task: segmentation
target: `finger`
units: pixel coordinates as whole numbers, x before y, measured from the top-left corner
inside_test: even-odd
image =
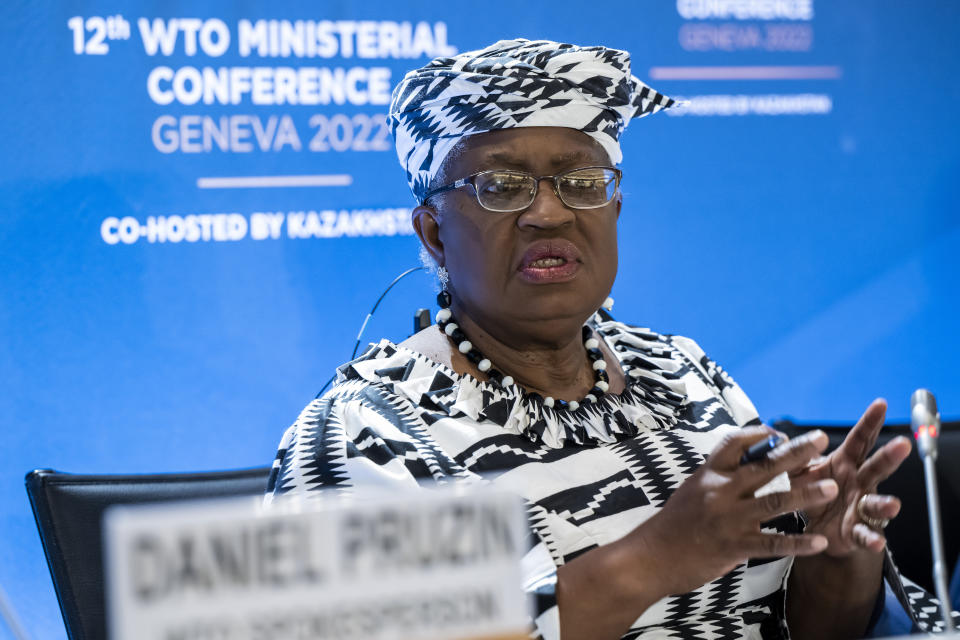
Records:
[[[807,465],[810,459],[822,453],[829,443],[828,436],[821,430],[814,430],[785,443],[781,444],[771,451],[767,458],[741,466],[735,478],[736,488],[745,497],[752,494],[779,474],[800,469]]]
[[[750,557],[758,558],[763,557],[798,556],[813,555],[822,552],[828,545],[826,537],[819,534],[796,534],[788,535],[759,533],[746,536],[743,541],[743,552]]]
[[[860,468],[857,473],[857,480],[861,487],[875,487],[883,480],[889,477],[902,463],[909,456],[912,446],[908,438],[901,436],[895,438],[882,447],[868,459]]]
[[[886,543],[885,537],[880,533],[869,527],[863,523],[856,523],[852,530],[852,536],[855,542],[860,546],[875,552],[882,551]]]
[[[740,459],[744,452],[752,445],[770,436],[774,431],[767,426],[755,426],[744,428],[727,434],[715,448],[708,458],[706,464],[717,470],[735,471],[740,465]]]
[[[878,434],[883,425],[887,406],[886,401],[882,399],[876,399],[869,406],[838,448],[838,452],[855,460],[858,465],[863,462],[875,443]]]
[[[758,498],[752,498],[748,500],[749,506],[745,515],[753,521],[760,522],[768,520],[785,513],[809,507],[825,504],[835,499],[838,493],[838,486],[835,480],[829,479],[799,487],[794,487],[790,491],[769,493]]]
[[[861,499],[861,503],[858,506],[858,510],[862,511],[862,515],[877,520],[891,520],[899,514],[901,507],[901,502],[897,497],[889,495],[867,494]]]
[[[828,457],[820,455],[810,459],[807,464],[800,468],[790,472],[789,476],[792,484],[797,483],[801,484],[813,482],[829,478],[830,469],[822,463],[827,461]]]

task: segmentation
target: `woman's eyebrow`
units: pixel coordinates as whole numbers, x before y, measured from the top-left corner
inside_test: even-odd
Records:
[[[528,162],[520,157],[504,151],[499,151],[486,154],[482,161],[485,166],[495,165],[508,166],[520,168],[526,168]],[[575,162],[597,162],[598,160],[592,154],[580,150],[563,153],[553,156],[550,160],[551,165],[557,167],[571,164]]]
[[[491,152],[484,157],[483,164],[488,165],[499,164],[522,168],[525,164],[522,159],[507,152]]]
[[[573,151],[554,156],[551,160],[551,164],[554,166],[568,165],[574,162],[584,161],[588,161],[592,162],[596,160],[593,155],[583,151]]]

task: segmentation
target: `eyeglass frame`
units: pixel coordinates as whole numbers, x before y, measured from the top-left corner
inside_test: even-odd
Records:
[[[528,172],[509,169],[491,169],[480,171],[430,191],[420,200],[420,205],[424,205],[429,198],[450,191],[469,185],[473,188],[478,204],[485,210],[494,213],[514,213],[522,211],[528,208],[534,203],[539,190],[539,183],[545,179],[550,179],[553,185],[553,190],[556,196],[566,207],[577,210],[588,210],[602,207],[607,205],[614,200],[619,192],[619,185],[622,179],[622,169],[606,165],[597,165],[570,169],[554,175],[538,176]],[[532,177],[535,181],[533,193],[529,204],[521,208],[507,211],[501,211],[487,208],[480,200],[480,196],[475,183],[476,177],[489,173],[509,173]],[[602,204],[584,207],[572,205],[566,202],[560,193],[559,180],[570,173],[589,169],[603,169],[613,171],[615,176],[615,188],[612,196]]]

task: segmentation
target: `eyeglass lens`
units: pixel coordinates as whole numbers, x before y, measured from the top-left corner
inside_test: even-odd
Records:
[[[477,175],[474,183],[479,201],[482,206],[492,211],[507,212],[517,211],[528,207],[533,202],[537,187],[537,179],[530,174],[508,171],[489,171]],[[616,173],[610,168],[584,168],[565,173],[557,178],[560,199],[568,206],[574,208],[595,208],[609,203],[615,195],[617,187]]]

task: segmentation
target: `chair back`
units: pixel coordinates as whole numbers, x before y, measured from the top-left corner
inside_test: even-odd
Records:
[[[213,472],[142,475],[82,475],[39,469],[28,473],[25,480],[27,490],[65,625],[70,640],[101,640],[107,637],[103,562],[102,515],[109,506],[118,505],[261,494],[265,491],[270,466],[251,469]]]

